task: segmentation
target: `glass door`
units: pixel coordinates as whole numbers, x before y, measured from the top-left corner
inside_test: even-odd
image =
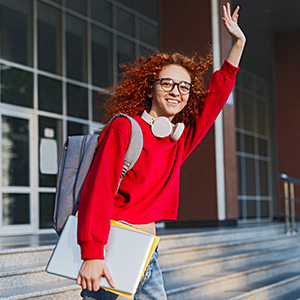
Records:
[[[32,116],[22,113],[17,113],[10,111],[1,110],[0,119],[0,129],[1,134],[0,143],[1,167],[0,174],[1,185],[0,202],[0,229],[1,234],[33,232],[33,209],[34,207],[32,182],[33,182],[32,174],[33,150],[33,143]]]

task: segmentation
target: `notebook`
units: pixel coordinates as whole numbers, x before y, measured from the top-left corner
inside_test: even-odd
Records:
[[[105,247],[105,260],[111,275],[115,284],[115,288],[111,287],[105,278],[101,278],[100,283],[101,287],[126,297],[129,298],[135,293],[140,280],[145,270],[158,243],[159,238],[150,234],[141,231],[120,222],[112,221],[110,233],[107,244]],[[80,246],[77,243],[77,216],[69,216],[56,246],[46,268],[47,272],[53,274],[69,278],[76,280],[82,263],[80,250]]]

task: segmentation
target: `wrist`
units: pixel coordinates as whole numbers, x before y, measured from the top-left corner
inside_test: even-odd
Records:
[[[242,48],[244,47],[246,42],[246,38],[244,37],[240,38],[239,38],[234,41],[234,45],[237,47]]]

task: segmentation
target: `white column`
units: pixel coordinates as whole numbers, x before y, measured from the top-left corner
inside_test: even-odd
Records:
[[[226,216],[225,193],[225,178],[224,155],[223,128],[223,116],[222,111],[216,120],[214,128],[215,130],[215,142],[216,164],[216,176],[217,196],[218,218],[219,221],[225,220]],[[211,0],[212,24],[212,36],[213,58],[213,70],[215,71],[221,67],[221,54],[220,31],[220,27],[219,4],[219,0]]]

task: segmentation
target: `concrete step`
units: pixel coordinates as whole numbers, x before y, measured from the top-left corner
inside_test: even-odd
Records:
[[[300,266],[298,259],[300,252],[299,248],[300,236],[285,236],[283,223],[269,226],[231,229],[210,230],[201,232],[161,236],[159,261],[162,268],[168,295],[168,299],[185,299],[189,300],[198,299],[213,300],[236,299],[233,297],[248,297],[250,292],[258,291],[269,286],[271,290],[277,288],[273,285],[288,282],[283,294],[292,293],[296,288],[297,280],[291,280],[300,274],[297,270]],[[80,288],[72,281],[53,275],[47,274],[44,270],[55,246],[39,246],[41,247],[20,248],[0,250],[0,288],[0,300],[7,299],[13,300],[20,299],[43,299],[47,300],[58,299],[80,299]],[[222,291],[222,297],[218,294],[214,291]],[[284,300],[292,300],[297,298],[288,298]],[[278,274],[283,274],[280,279]],[[282,295],[277,292],[277,296]]]
[[[268,238],[264,238],[250,239],[239,241],[234,241],[212,244],[208,244],[200,246],[184,247],[179,248],[160,251],[160,259],[162,267],[168,267],[168,266],[184,264],[193,261],[197,261],[205,259],[214,258],[222,256],[236,254],[241,253],[244,251],[248,252],[258,250],[271,249],[281,245],[284,243],[293,244],[300,243],[300,236],[287,236],[272,236]]]
[[[195,283],[203,276],[212,276],[215,274],[223,274],[235,269],[248,269],[258,264],[262,265],[268,261],[282,261],[287,258],[295,258],[300,257],[300,247],[297,245],[289,246],[291,245],[285,245],[274,249],[270,249],[245,253],[230,255],[223,257],[192,262],[181,265],[176,265],[171,267],[163,268],[163,275],[166,288],[171,289],[183,283]]]
[[[28,286],[24,286],[16,288],[5,288],[5,290],[0,291],[0,300],[8,300],[31,299],[70,299],[74,300],[79,299],[83,299],[79,296],[80,294],[80,289],[73,281],[66,279],[53,282],[49,282],[41,284],[32,284]],[[68,298],[71,294],[72,298]],[[61,296],[63,298],[57,298]]]
[[[286,278],[300,275],[300,258],[299,258],[278,262],[270,262],[265,264],[265,265],[244,270],[234,269],[230,272],[226,274],[222,273],[200,276],[196,282],[179,287],[167,290],[168,298],[170,300],[188,299],[191,300],[197,299],[198,300],[207,300],[212,299],[216,300],[235,299],[234,297],[238,297],[238,294],[242,294],[256,288],[260,283],[265,286],[266,282],[271,282],[276,279],[277,274],[286,274]],[[263,298],[254,298],[257,299],[265,299]]]
[[[32,265],[44,265],[49,259],[54,248],[54,245],[50,246],[31,247],[19,248],[15,248],[0,250],[0,272],[9,270],[15,267],[21,268],[23,267],[25,268]]]
[[[252,239],[253,237],[260,238],[267,237],[284,234],[284,227],[282,223],[263,226],[256,226],[243,228],[217,229],[207,229],[203,232],[179,234],[163,235],[159,247],[161,251],[176,248],[180,248],[188,246],[195,246],[208,244],[212,244],[231,241]]]

